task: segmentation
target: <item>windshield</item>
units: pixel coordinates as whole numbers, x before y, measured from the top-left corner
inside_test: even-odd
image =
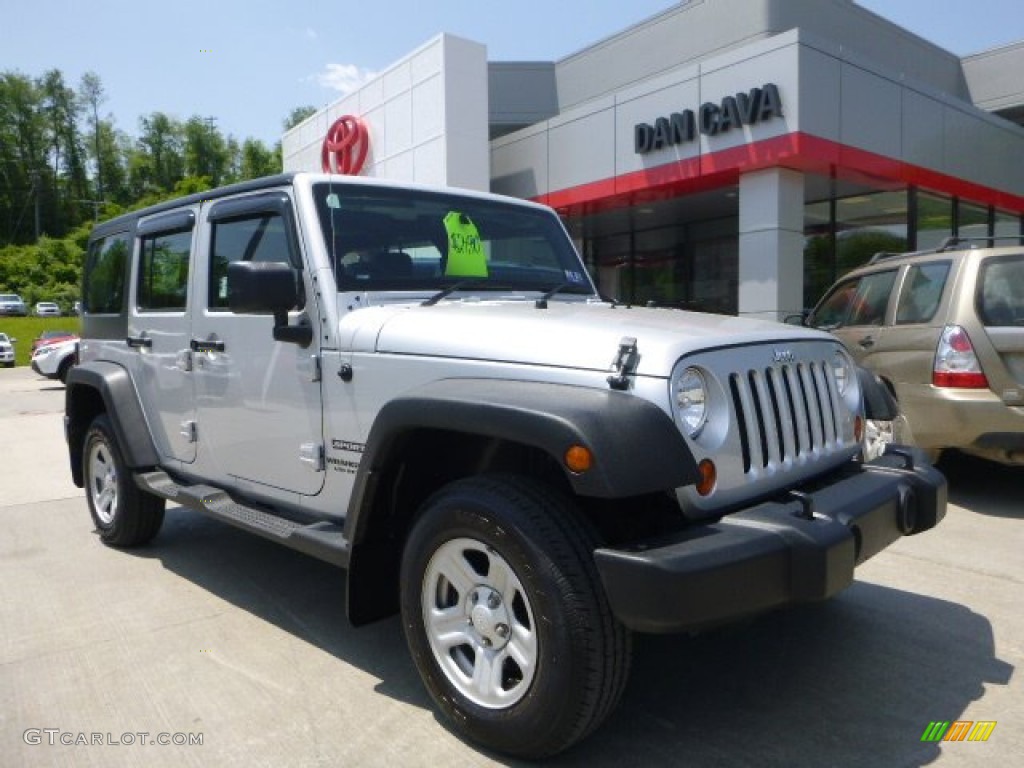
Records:
[[[594,295],[593,287],[572,245],[556,216],[547,210],[451,194],[405,189],[390,189],[321,182],[313,187],[321,228],[339,290],[344,291],[388,290],[436,290],[457,285],[473,285],[474,289],[526,290]]]

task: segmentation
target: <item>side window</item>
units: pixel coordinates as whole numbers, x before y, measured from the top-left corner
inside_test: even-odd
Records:
[[[979,276],[976,303],[979,317],[986,326],[1024,326],[1024,254],[1015,254],[1009,256],[988,259],[983,265]]]
[[[283,217],[276,213],[263,213],[249,217],[218,221],[213,225],[210,253],[208,307],[213,310],[228,310],[227,265],[236,261],[279,262],[296,263],[296,258],[290,246],[290,241]]]
[[[838,327],[845,324],[851,305],[856,294],[858,281],[854,279],[841,283],[832,290],[815,311],[808,321],[810,325],[820,328],[829,329]]]
[[[137,286],[137,306],[140,311],[182,311],[186,308],[189,264],[192,236],[192,231],[188,230],[171,233],[156,233],[142,237]]]
[[[895,323],[899,325],[905,324],[924,323],[931,321],[937,311],[951,265],[949,261],[944,261],[911,266],[907,272],[899,298],[896,312]]]
[[[893,270],[865,275],[860,279],[847,324],[856,326],[875,325],[880,325],[884,322],[886,310],[897,272]]]
[[[119,314],[122,310],[123,304],[126,266],[129,249],[129,236],[125,233],[118,233],[93,242],[90,246],[86,262],[83,295],[83,312],[89,314]]]

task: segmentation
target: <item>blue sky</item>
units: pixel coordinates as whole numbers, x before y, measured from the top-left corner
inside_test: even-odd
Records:
[[[101,110],[114,116],[118,128],[135,136],[139,116],[160,110],[184,120],[194,114],[216,117],[220,130],[240,138],[251,136],[271,143],[280,137],[282,120],[293,107],[309,104],[325,106],[369,73],[379,71],[442,31],[487,44],[490,60],[557,60],[677,3],[672,0],[366,0],[65,0],[0,0],[0,71],[15,70],[34,77],[58,67],[73,86],[86,70],[98,73],[109,96]],[[964,55],[1024,39],[1024,0],[861,0],[860,4],[956,54]]]

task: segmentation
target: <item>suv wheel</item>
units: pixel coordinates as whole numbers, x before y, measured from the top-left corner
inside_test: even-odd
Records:
[[[544,486],[515,476],[488,476],[455,481],[429,500],[407,539],[402,561],[401,600],[403,626],[412,656],[435,703],[463,735],[490,748],[530,759],[559,752],[585,736],[607,716],[619,699],[627,679],[630,660],[630,634],[610,613],[593,561],[594,540],[570,499]]]
[[[164,515],[164,500],[141,491],[131,480],[108,417],[103,413],[94,419],[85,437],[83,456],[83,474],[90,513],[102,540],[108,544],[121,547],[131,547],[149,542],[160,529]]]

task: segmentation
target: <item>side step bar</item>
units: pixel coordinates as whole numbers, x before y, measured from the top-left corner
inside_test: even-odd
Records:
[[[304,524],[255,508],[237,503],[222,489],[206,485],[181,485],[161,471],[134,474],[135,484],[142,490],[211,516],[234,526],[343,568],[348,566],[350,550],[341,525],[326,522]]]

